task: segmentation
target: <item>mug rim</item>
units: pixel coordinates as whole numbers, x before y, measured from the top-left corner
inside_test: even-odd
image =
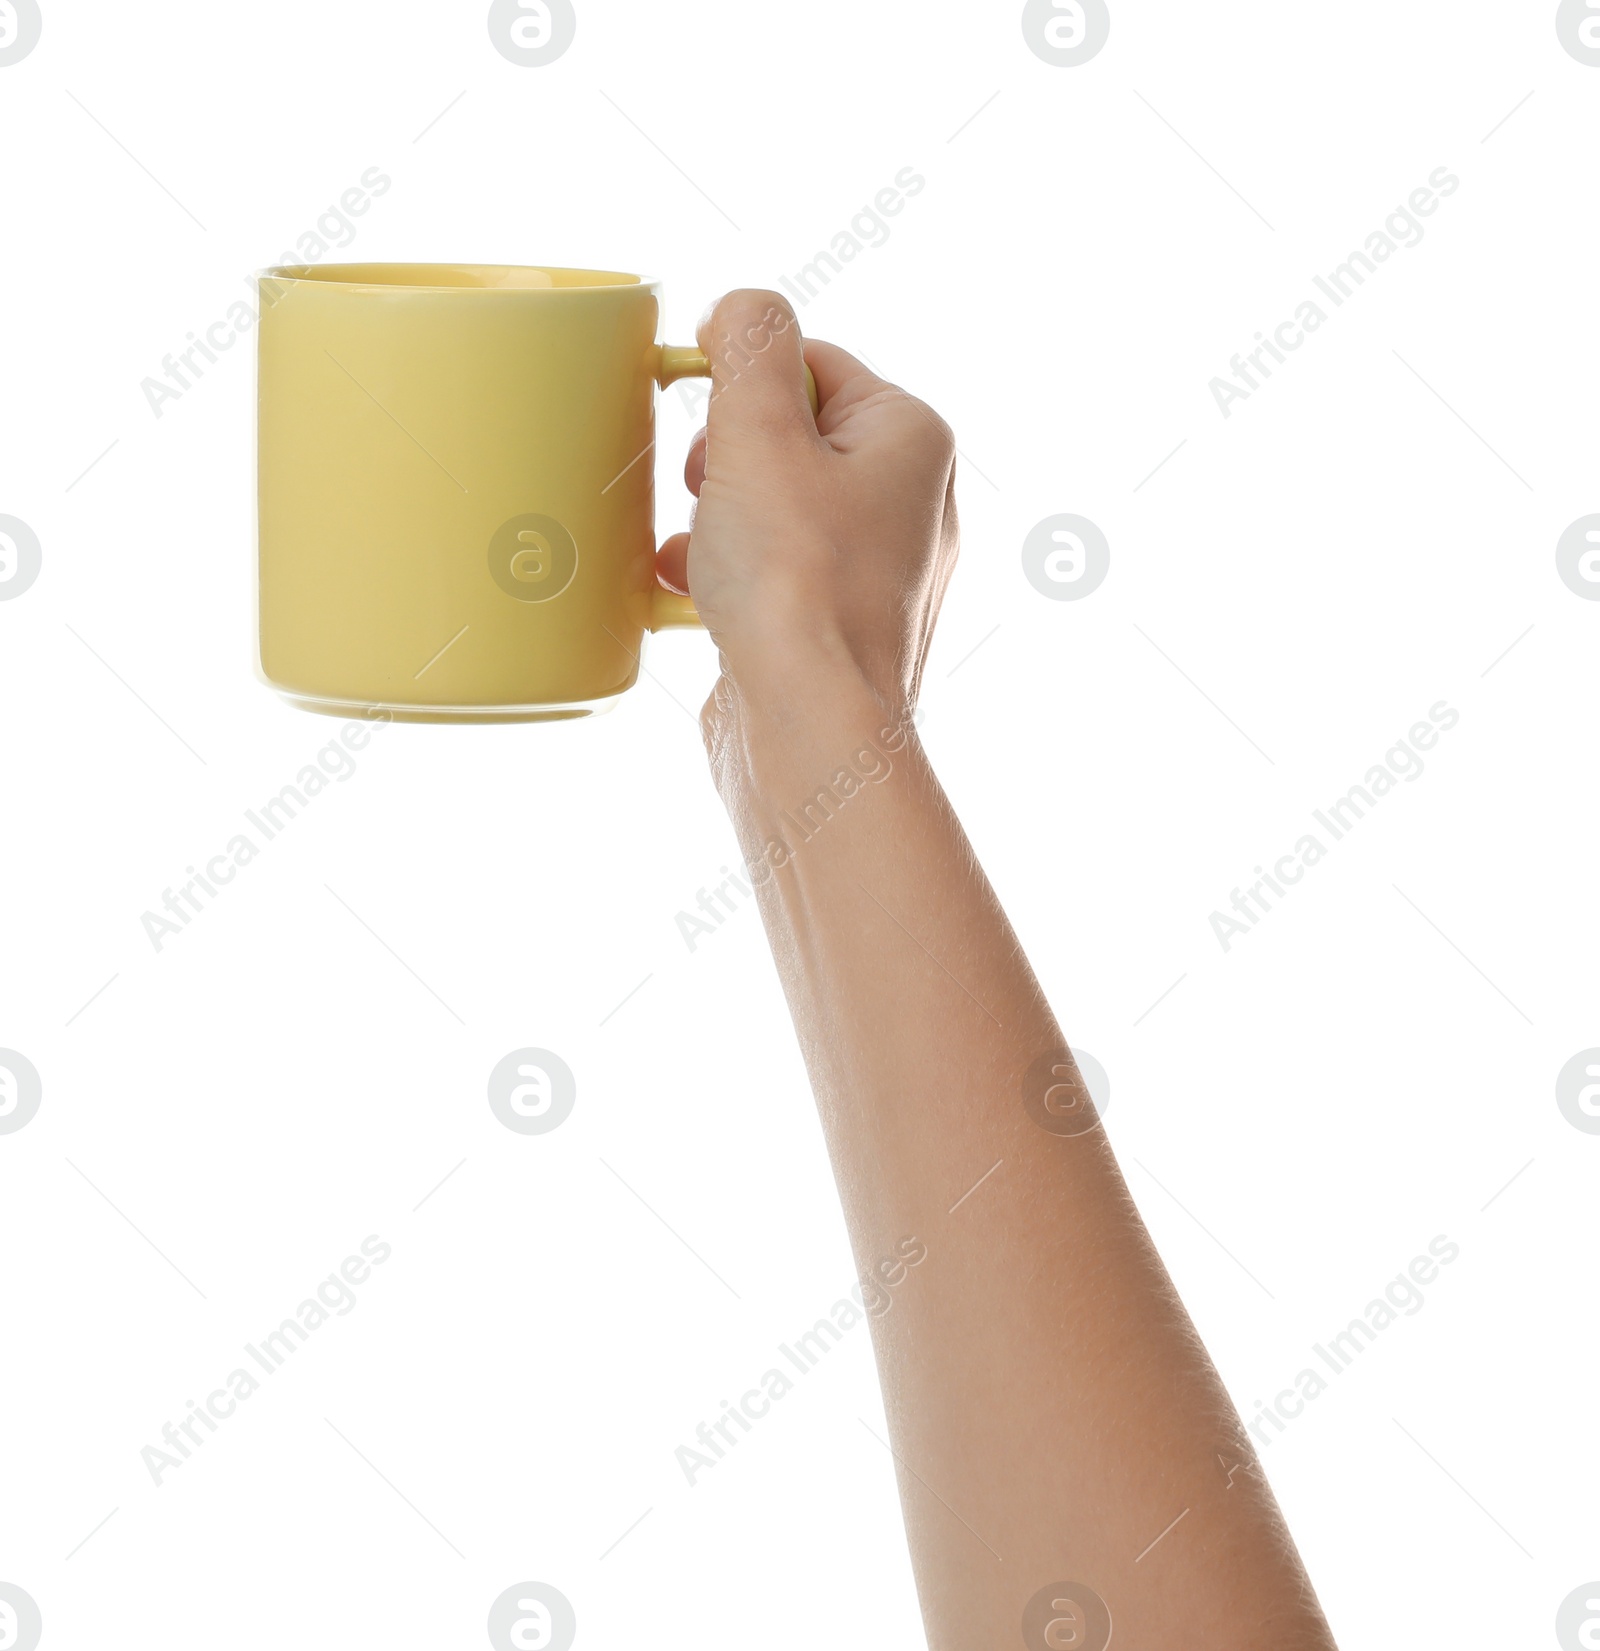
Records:
[[[585,292],[652,291],[658,284],[635,273],[574,267],[440,262],[375,261],[359,263],[278,265],[257,270],[257,279],[281,283],[314,282],[347,290],[405,293],[503,293],[524,296]],[[540,282],[520,282],[507,278],[532,274],[555,278]],[[430,280],[426,277],[446,273],[480,279]]]

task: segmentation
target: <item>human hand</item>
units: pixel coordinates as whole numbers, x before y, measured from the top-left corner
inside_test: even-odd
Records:
[[[723,678],[706,710],[709,723],[736,698],[801,692],[821,671],[859,676],[884,707],[899,715],[914,706],[927,648],[957,553],[953,437],[934,412],[834,345],[802,339],[792,307],[777,293],[744,289],[723,297],[699,328],[699,342],[712,367],[713,389],[707,425],[691,444],[684,476],[698,502],[691,532],[667,539],[657,559],[662,582],[691,595],[722,656]],[[820,412],[810,414],[801,350],[817,382]]]

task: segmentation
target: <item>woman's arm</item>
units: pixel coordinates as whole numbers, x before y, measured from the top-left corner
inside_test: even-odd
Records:
[[[692,540],[663,547],[663,577],[689,585],[722,653],[723,674],[702,718],[715,776],[742,843],[814,1087],[867,1300],[929,1644],[938,1651],[1030,1645],[1040,1651],[1102,1651],[1107,1633],[1095,1595],[1127,1651],[1327,1651],[1332,1638],[1241,1424],[1144,1230],[1052,1013],[907,719],[956,547],[952,438],[937,416],[830,345],[806,345],[823,404],[815,425],[808,414],[795,318],[776,294],[739,293],[723,301],[701,331],[716,374],[708,437],[690,452],[689,479],[700,499]]]

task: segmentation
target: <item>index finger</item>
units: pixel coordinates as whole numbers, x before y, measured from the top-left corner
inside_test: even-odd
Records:
[[[824,407],[849,386],[856,385],[858,393],[851,397],[856,400],[884,389],[895,388],[847,351],[829,342],[808,338],[804,343],[804,356],[814,375],[820,402]]]

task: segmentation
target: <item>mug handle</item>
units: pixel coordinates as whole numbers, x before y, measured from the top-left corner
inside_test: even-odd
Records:
[[[653,590],[649,629],[653,633],[673,628],[705,628],[691,598],[665,589],[658,582]],[[704,353],[693,347],[662,346],[657,374],[657,383],[664,389],[684,377],[711,377],[710,365]],[[814,376],[808,364],[804,368],[807,392],[813,416],[819,412],[819,398]]]

